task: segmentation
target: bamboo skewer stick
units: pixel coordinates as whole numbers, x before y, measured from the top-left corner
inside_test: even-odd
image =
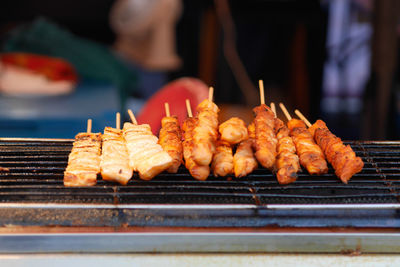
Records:
[[[305,122],[305,124],[309,127],[311,127],[312,124],[308,121],[306,117],[298,110],[296,108],[295,113],[301,120]]]
[[[165,105],[165,109],[166,117],[170,117],[170,110],[169,105],[166,101]]]
[[[260,96],[260,101],[261,105],[265,104],[264,88],[264,85],[262,80],[259,80],[259,84]]]
[[[118,111],[116,114],[116,129],[119,130],[120,130],[120,122],[121,124],[120,114]]]
[[[270,104],[271,109],[275,116],[276,119],[277,116],[276,109],[275,104],[276,103],[272,102]]]
[[[284,103],[279,103],[279,105],[284,114],[288,121],[289,121],[293,118],[291,116],[284,105],[282,104]]]
[[[189,99],[186,99],[186,105],[188,116],[189,117],[193,117],[193,116],[190,103]]]
[[[92,127],[92,119],[88,119],[87,124],[87,133],[91,133]]]
[[[214,88],[213,87],[209,87],[209,94],[208,99],[210,102],[214,102],[213,101]]]
[[[133,110],[128,109],[128,113],[131,120],[133,124],[137,124],[137,121],[132,111]]]

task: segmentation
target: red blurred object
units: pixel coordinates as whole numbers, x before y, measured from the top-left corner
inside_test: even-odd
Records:
[[[167,102],[169,103],[171,115],[177,115],[181,124],[187,115],[185,100],[190,99],[193,115],[195,115],[195,110],[198,104],[203,100],[208,97],[208,86],[200,80],[195,78],[181,78],[167,84],[149,99],[137,117],[138,123],[146,123],[150,125],[154,134],[158,133],[161,126],[161,120],[165,115],[164,103]]]
[[[20,67],[45,76],[50,80],[55,81],[60,81],[65,80],[70,81],[76,83],[78,79],[78,76],[73,66],[69,63],[63,59],[46,56],[27,53],[5,53],[0,55],[1,62],[4,64],[8,64],[16,67]]]

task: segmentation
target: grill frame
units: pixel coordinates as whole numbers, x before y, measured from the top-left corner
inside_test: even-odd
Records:
[[[0,211],[3,215],[0,219],[0,225],[90,227],[145,227],[269,227],[273,226],[298,228],[305,227],[368,227],[383,228],[400,227],[398,212],[400,208],[400,200],[398,190],[400,186],[400,169],[393,167],[394,159],[400,160],[400,142],[392,141],[349,141],[356,153],[364,159],[365,167],[361,173],[355,175],[348,185],[344,185],[335,176],[330,166],[329,174],[312,177],[305,173],[299,174],[299,180],[292,184],[283,186],[278,184],[273,174],[266,169],[258,169],[246,179],[210,178],[206,181],[195,181],[183,167],[177,175],[162,174],[151,181],[140,181],[137,176],[125,186],[99,180],[97,186],[89,187],[67,188],[62,185],[62,176],[72,144],[73,139],[0,138],[0,166],[10,168],[10,172],[0,172]],[[375,219],[369,220],[372,215]]]
[[[52,202],[32,199],[28,201],[3,201],[17,191],[12,188],[20,190],[15,179],[23,182],[26,190],[33,187],[43,191],[48,184],[55,192],[68,190],[60,183],[66,158],[72,143],[73,139],[40,139],[0,138],[0,166],[9,160],[10,173],[0,173],[0,245],[0,253],[71,252],[243,252],[331,252],[400,253],[400,202],[399,198],[400,180],[400,170],[392,159],[400,159],[400,141],[381,141],[351,142],[358,154],[362,156],[366,166],[361,174],[355,176],[348,185],[343,185],[332,173],[310,180],[308,175],[302,173],[297,182],[288,186],[281,186],[277,184],[273,175],[264,170],[257,170],[254,178],[229,181],[213,178],[205,182],[184,179],[186,174],[172,183],[180,182],[184,185],[181,190],[200,186],[203,190],[210,186],[229,187],[224,194],[237,196],[240,201],[230,203],[208,202],[208,195],[194,203],[159,203],[123,202],[118,194],[122,191],[129,195],[133,189],[142,187],[142,191],[151,186],[159,189],[168,184],[162,176],[152,181],[133,181],[126,186],[100,181],[97,186],[71,189],[76,191],[85,190],[89,198],[95,196],[98,190],[107,193],[107,201]],[[304,204],[297,202],[274,202],[267,198],[269,190],[297,190],[312,182],[313,189],[336,186],[340,190],[361,186],[367,193],[373,183],[379,183],[379,190],[384,190],[384,196],[390,196],[389,200],[370,204],[368,199],[362,201],[333,203],[321,202]],[[13,155],[12,148],[20,148],[24,157]],[[41,143],[41,148],[29,149],[28,144]],[[23,158],[22,165],[36,162],[40,167],[20,166]],[[11,189],[8,195],[1,194],[5,187]],[[252,198],[250,202],[242,201],[241,197]],[[44,179],[38,184],[34,182],[37,177]],[[372,200],[380,197],[371,193]],[[245,190],[250,184],[253,192]],[[235,192],[233,187],[238,187],[239,193]],[[57,173],[47,173],[46,169]],[[217,189],[216,198],[221,193]],[[396,149],[383,149],[389,146]],[[49,148],[56,146],[56,150]]]

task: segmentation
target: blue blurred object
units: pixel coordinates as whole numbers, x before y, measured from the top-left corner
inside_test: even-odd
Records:
[[[0,95],[0,137],[20,137],[43,138],[73,138],[79,132],[86,131],[87,118],[91,118],[93,121],[92,132],[102,132],[105,126],[115,126],[115,113],[121,110],[118,88],[109,83],[85,80],[80,83],[72,94],[60,96],[46,96],[36,97],[12,96]]]

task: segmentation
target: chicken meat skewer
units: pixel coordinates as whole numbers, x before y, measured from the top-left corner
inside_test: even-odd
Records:
[[[306,124],[309,128],[309,131],[318,145],[320,146],[324,153],[328,161],[332,166],[335,171],[335,174],[340,178],[343,183],[347,184],[353,175],[359,172],[363,169],[364,164],[361,158],[356,156],[350,145],[344,145],[341,139],[336,136],[330,131],[326,125],[322,120],[318,120],[312,125],[297,109],[295,112]]]
[[[177,116],[170,116],[169,104],[165,103],[166,116],[162,118],[161,125],[161,129],[159,135],[159,143],[165,151],[169,154],[172,159],[172,164],[167,170],[167,172],[172,173],[177,173],[178,169],[182,162],[182,157],[183,151],[181,138],[182,140],[180,125],[179,127],[179,122]]]
[[[126,185],[132,177],[133,173],[133,168],[129,164],[129,159],[128,152],[125,139],[122,132],[120,128],[120,113],[118,112],[116,116],[116,128],[106,127],[102,136],[102,152],[100,165],[101,173],[103,180],[117,182],[123,185]]]
[[[254,145],[255,151],[255,155],[259,163],[264,167],[268,169],[273,170],[275,165],[276,155],[276,151],[277,139],[275,135],[274,128],[274,124],[275,118],[274,114],[270,108],[265,104],[264,95],[264,88],[263,83],[260,79],[259,83],[260,89],[260,99],[261,104],[253,109],[253,111],[255,114],[254,122],[255,128],[255,140]]]
[[[92,186],[96,184],[97,180],[97,175],[99,174],[100,170],[101,142],[101,133],[91,133],[92,124],[92,120],[88,119],[87,132],[77,134],[70,154],[68,160],[68,165],[64,173],[64,186]]]
[[[237,117],[233,117],[219,125],[220,140],[224,141],[232,145],[238,144],[239,143],[247,139],[248,139],[248,131],[246,125],[243,120]]]
[[[290,131],[290,135],[295,143],[296,149],[298,155],[300,160],[300,164],[306,168],[310,175],[317,175],[324,174],[328,172],[328,167],[325,158],[324,154],[319,146],[315,143],[313,138],[309,131],[308,131],[304,122],[296,119],[292,119],[290,115],[283,104],[280,102],[280,107],[288,120],[288,127]]]
[[[183,155],[185,162],[185,166],[193,177],[198,180],[206,180],[210,174],[210,169],[209,165],[199,165],[194,161],[193,156],[193,149],[194,145],[193,140],[193,131],[197,122],[197,118],[193,117],[191,108],[189,100],[187,98],[186,105],[188,114],[188,118],[184,121],[182,126],[183,136],[183,140],[182,144],[183,150]]]
[[[242,119],[234,117],[230,119],[219,125],[219,131],[220,135],[216,145],[216,152],[213,157],[212,166],[214,176],[225,176],[234,173],[234,162],[232,146],[243,141],[248,139],[248,134],[247,127]]]
[[[253,147],[254,142],[255,138],[255,129],[254,122],[248,126],[248,139],[241,142],[238,146],[234,155],[233,159],[234,167],[234,171],[235,177],[239,177],[238,178],[246,176],[252,172],[258,167],[258,163],[255,157]]]
[[[275,115],[275,125],[274,129],[278,140],[277,149],[276,167],[277,171],[276,175],[277,179],[280,184],[288,184],[293,182],[297,180],[297,173],[300,169],[299,157],[297,156],[295,144],[289,134],[290,132],[283,121],[276,117],[276,111],[275,104],[271,102],[271,108]]]
[[[221,176],[223,177],[233,173],[234,168],[233,157],[233,153],[232,149],[231,144],[226,141],[219,139],[216,144],[216,151],[213,157],[212,164],[212,168],[214,176],[219,177],[217,176]]]
[[[172,159],[167,152],[164,151],[162,147],[158,143],[158,138],[152,134],[150,125],[146,124],[138,125],[136,120],[131,110],[127,111],[133,123],[125,122],[123,129],[123,134],[126,141],[129,158],[129,164],[133,169],[134,171],[138,171],[140,179],[149,180],[170,167],[172,163]]]
[[[213,87],[210,87],[209,94],[209,98],[201,102],[197,107],[198,114],[196,124],[193,130],[193,149],[192,153],[194,161],[199,165],[205,166],[210,164],[216,149],[216,143],[218,135],[218,115],[219,109],[217,105],[212,101],[213,95]]]

